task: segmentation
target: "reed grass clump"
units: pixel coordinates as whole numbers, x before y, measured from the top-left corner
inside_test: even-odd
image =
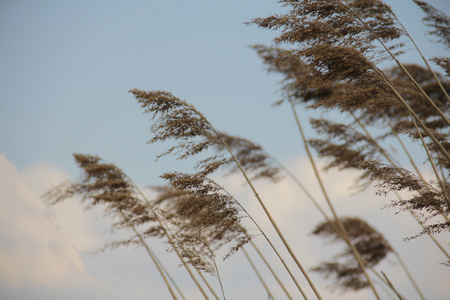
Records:
[[[131,231],[131,238],[106,245],[104,249],[138,244],[146,249],[173,299],[183,295],[149,246],[157,239],[165,239],[170,252],[175,252],[204,299],[220,298],[201,273],[215,275],[221,287],[221,297],[225,300],[225,290],[216,261],[216,253],[227,246],[224,259],[243,250],[270,300],[275,298],[271,290],[274,285],[280,286],[289,299],[314,297],[322,300],[321,290],[308,273],[318,272],[331,281],[333,288],[346,292],[370,289],[374,298],[381,299],[380,286],[386,289],[385,293],[403,300],[402,293],[378,267],[389,255],[395,257],[420,298],[425,299],[424,294],[400,255],[380,232],[358,216],[351,217],[341,216],[338,205],[323,180],[323,174],[317,166],[319,159],[325,163],[325,169],[356,170],[355,186],[358,193],[374,187],[377,195],[395,197],[387,207],[411,215],[411,222],[419,224],[423,229],[407,239],[429,236],[445,258],[436,260],[448,266],[450,261],[447,247],[440,244],[435,237],[450,230],[450,199],[449,178],[450,162],[449,121],[450,103],[449,58],[444,56],[425,59],[406,29],[389,6],[381,1],[353,0],[280,0],[287,9],[285,14],[253,19],[248,24],[280,32],[271,46],[253,45],[269,71],[282,74],[282,98],[276,105],[289,105],[326,207],[321,204],[301,182],[296,174],[251,140],[221,132],[193,105],[167,91],[131,89],[131,93],[151,121],[149,144],[164,142],[171,146],[156,158],[170,155],[182,160],[194,160],[192,174],[173,171],[160,174],[166,185],[150,187],[154,195],[150,201],[122,170],[96,156],[75,154],[74,158],[83,173],[79,179],[52,189],[45,195],[51,205],[78,196],[88,207],[99,206],[114,220],[112,227]],[[253,182],[263,178],[276,185],[283,178],[291,178],[317,209],[317,225],[313,234],[343,245],[343,251],[308,271],[302,264],[303,259],[291,245],[291,237],[286,237]],[[221,178],[228,172],[242,176],[275,233],[266,233],[245,207],[244,202],[235,198],[214,176]],[[438,41],[449,47],[449,18],[426,2],[413,0],[425,13],[424,21]],[[266,282],[246,249],[254,247],[272,273],[274,282]],[[423,63],[404,64],[399,61],[407,43],[411,44],[423,59]],[[316,136],[312,139],[306,136],[302,116],[305,111],[314,111],[321,116],[309,119]],[[270,266],[269,262],[281,265],[294,287],[291,291]],[[259,250],[252,239],[261,236],[273,255],[271,260]],[[403,139],[418,147],[423,154],[418,163]],[[433,178],[425,177],[418,165],[424,163],[432,170]],[[429,62],[433,62],[444,71],[446,76],[432,69]],[[389,61],[391,66],[383,69],[378,66]],[[339,116],[337,122],[329,116]],[[300,282],[307,282],[307,290]],[[403,157],[410,159],[406,165]]]

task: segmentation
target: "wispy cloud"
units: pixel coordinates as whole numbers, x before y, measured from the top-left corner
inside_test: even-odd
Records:
[[[91,233],[82,225],[78,225],[78,232],[75,236],[84,236],[75,243],[72,235],[63,230],[61,226],[55,222],[55,213],[43,204],[41,199],[29,185],[39,189],[62,179],[64,175],[44,166],[40,166],[27,172],[26,181],[14,166],[6,160],[5,156],[0,153],[0,192],[1,196],[0,223],[0,283],[1,295],[9,295],[15,299],[26,299],[31,293],[33,299],[56,299],[57,295],[77,299],[82,296],[106,299],[112,296],[102,284],[86,271],[86,267],[81,258],[80,246],[84,248],[95,242]],[[81,207],[72,207],[72,214],[76,215]],[[72,224],[82,223],[80,217],[78,221]],[[66,211],[66,217],[70,214]]]
[[[132,249],[122,249],[101,255],[93,255],[86,253],[101,247],[105,237],[99,234],[108,229],[108,220],[99,219],[97,214],[84,211],[79,201],[68,201],[56,207],[46,207],[39,196],[49,188],[67,179],[68,175],[56,167],[45,163],[39,163],[28,167],[20,172],[0,153],[0,294],[7,299],[81,299],[147,299],[153,296],[163,299],[168,298],[167,290],[160,288],[160,278],[153,276],[153,267],[143,252]],[[372,191],[348,198],[348,187],[352,185],[354,174],[331,171],[323,177],[338,211],[360,216],[383,233],[411,266],[411,270],[430,299],[440,299],[448,292],[446,268],[438,265],[441,255],[427,238],[404,243],[402,238],[420,230],[406,214],[394,215],[394,211],[381,211],[382,204],[388,202],[390,198],[378,198]],[[304,265],[310,268],[322,261],[331,259],[339,250],[310,234],[316,224],[324,220],[299,188],[288,177],[276,185],[261,181],[256,182],[258,192],[267,202],[269,208]],[[251,299],[261,291],[260,284],[239,252],[223,263],[218,253],[218,260],[229,299],[240,297]],[[254,196],[237,173],[217,180],[239,200],[273,237],[271,229],[255,201]],[[308,161],[300,157],[285,162],[317,199],[324,209],[328,211],[320,194],[315,193],[316,184]],[[196,292],[182,270],[175,268],[178,264],[172,256],[165,253],[161,241],[153,240],[152,244],[185,291],[195,299]],[[380,267],[407,297],[413,299],[415,294],[395,259],[391,258]],[[340,294],[324,291],[323,296],[329,299],[371,299],[371,292],[364,291],[354,294]],[[262,239],[256,237],[255,241],[269,259],[274,256]],[[274,258],[270,260],[288,286],[290,280]],[[322,280],[319,275],[312,273],[313,277],[323,291],[329,283]],[[260,263],[259,267],[263,272],[266,268]]]

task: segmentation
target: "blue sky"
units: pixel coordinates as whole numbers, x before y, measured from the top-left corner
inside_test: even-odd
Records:
[[[71,152],[84,152],[97,154],[126,168],[142,181],[156,180],[141,165],[153,165],[158,146],[150,147],[145,144],[149,137],[149,123],[127,91],[132,88],[147,90],[159,89],[168,90],[193,104],[208,117],[218,129],[252,139],[279,157],[298,155],[298,142],[288,143],[294,128],[288,109],[269,107],[273,102],[279,99],[277,81],[279,77],[267,74],[260,60],[249,46],[257,43],[270,44],[275,33],[242,24],[253,18],[283,12],[275,1],[98,1],[2,1],[0,15],[0,108],[0,151],[19,168],[41,161],[53,163],[73,172]],[[420,12],[407,1],[394,1],[392,6],[413,36],[417,36],[419,44],[426,45],[423,50],[429,57],[443,50],[422,36],[424,30],[420,25]],[[434,6],[449,10],[447,1],[433,1]],[[411,50],[405,61],[417,59]],[[283,142],[287,143],[285,147],[274,146]]]
[[[134,88],[146,90],[167,90],[195,105],[220,130],[251,139],[262,146],[279,159],[297,166],[304,154],[290,110],[286,107],[271,107],[272,103],[279,100],[277,76],[266,72],[261,61],[249,46],[255,44],[271,44],[274,33],[243,24],[253,18],[284,12],[276,1],[260,0],[198,1],[24,1],[0,1],[0,151],[24,176],[37,169],[57,168],[58,178],[72,177],[78,174],[71,156],[73,152],[96,154],[118,165],[141,185],[161,183],[158,177],[161,172],[187,167],[185,163],[165,158],[156,163],[154,157],[164,151],[167,145],[148,145],[150,120],[141,111],[128,90]],[[447,53],[438,45],[430,42],[421,23],[421,13],[409,0],[388,1],[424,52],[426,57]],[[446,0],[434,0],[429,3],[449,13],[450,5]],[[417,57],[411,49],[401,60],[405,62],[415,62]],[[87,256],[83,254],[84,263],[96,270]],[[27,184],[39,184],[34,176]],[[97,275],[104,278],[104,270]]]
[[[131,88],[169,90],[199,107],[220,128],[231,127],[229,131],[248,125],[248,109],[261,110],[246,102],[260,103],[266,109],[274,99],[275,83],[264,71],[260,62],[248,45],[269,42],[272,35],[242,23],[258,16],[264,16],[279,10],[276,3],[261,5],[254,3],[195,1],[189,4],[183,1],[108,1],[66,2],[62,1],[20,2],[3,2],[1,32],[1,83],[1,127],[2,151],[20,168],[30,163],[43,160],[67,167],[71,165],[71,152],[93,152],[114,161],[123,161],[129,155],[148,162],[153,160],[154,154],[145,143],[149,137],[148,130],[149,122],[141,113],[133,99],[127,92]],[[235,121],[240,120],[242,125],[230,126],[229,117],[231,112]]]

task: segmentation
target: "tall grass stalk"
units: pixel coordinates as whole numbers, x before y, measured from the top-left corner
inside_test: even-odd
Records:
[[[417,121],[440,150],[443,155],[450,161],[450,155],[440,142],[439,142],[434,133],[432,133],[428,127],[424,123],[399,92],[395,86],[382,70],[377,67],[374,68],[380,76],[396,95],[398,99],[411,115],[411,121]]]
[[[441,178],[434,162],[427,145],[426,144],[422,135],[416,123],[417,122],[413,122],[422,143],[423,147],[426,152],[429,161],[438,183],[441,188],[442,191],[448,204],[450,204],[450,200],[448,197],[445,186],[442,179]],[[445,214],[441,213],[441,215],[448,221],[446,222],[450,222],[448,218]]]
[[[396,166],[397,164],[392,160],[390,156],[384,148],[374,139],[370,133],[353,112],[350,112],[352,116],[358,124],[363,130],[368,138],[379,148],[380,152],[392,165]],[[397,258],[412,284],[421,298],[421,299],[425,299],[423,294],[418,285],[412,276],[407,266],[401,257],[398,252],[393,249],[393,252]],[[415,164],[414,161],[405,147],[401,140],[395,132],[395,135],[401,144],[407,155],[410,159],[410,162],[414,165],[417,172],[420,177],[424,180],[418,169]],[[395,192],[396,196],[400,201],[402,199],[399,194]],[[421,226],[422,224],[420,221],[419,223]],[[392,126],[390,127],[395,130]]]
[[[392,12],[392,15],[400,26],[401,26],[404,32],[408,38],[412,43],[414,47],[419,54],[422,60],[425,64],[428,69],[431,73],[436,82],[448,101],[450,102],[450,97],[435,73],[428,62],[428,61],[424,56],[422,52],[414,40],[410,35],[406,28],[404,27],[403,23],[399,20],[394,12]]]
[[[397,291],[394,286],[391,282],[387,276],[383,271],[382,273],[383,275],[391,288],[395,293],[398,296],[399,300],[404,300],[406,299],[402,297]]]
[[[302,190],[326,220],[326,222],[330,224],[341,238],[343,240],[345,240],[344,236],[339,227],[337,227],[333,221],[332,221],[321,207],[316,200],[295,175],[291,171],[278,161],[272,157],[270,158],[275,161],[288,175]],[[415,281],[406,265],[399,254],[395,249],[391,249],[396,257],[407,275],[409,279],[422,299],[425,299],[420,289]],[[373,267],[367,265],[367,262],[364,261],[364,265],[368,267],[373,273],[376,276],[385,284],[389,287],[388,283],[383,276],[376,271]],[[358,122],[360,122],[352,112],[352,114]],[[385,151],[382,147],[379,151]],[[371,137],[370,133],[367,134]],[[360,125],[364,127],[361,123]]]
[[[364,274],[368,283],[377,299],[381,299],[380,298],[369,276],[366,271],[364,263],[360,255],[353,245],[349,239],[348,235],[345,228],[342,223],[335,210],[334,207],[329,198],[318,171],[308,145],[298,114],[296,110],[295,106],[288,93],[288,100],[291,105],[292,110],[299,130],[303,141],[304,146],[318,182],[321,190],[330,209],[340,229],[343,234],[344,239],[349,246],[357,261],[359,266]]]
[[[173,248],[178,257],[197,287],[205,299],[208,300],[209,298],[203,288],[198,281],[192,272],[180,253],[177,248],[172,238],[172,235],[167,227],[167,225],[161,218],[158,213],[150,202],[144,194],[134,182],[124,173],[126,177],[127,177],[144,200],[146,204],[151,211],[154,215],[158,223],[164,231],[165,235],[167,238],[169,243]],[[219,281],[220,283],[220,276]]]
[[[274,296],[273,295],[268,286],[262,277],[260,273],[256,267],[250,256],[244,248],[242,249],[244,254],[251,266],[257,276],[267,293],[269,298],[275,300]]]
[[[261,233],[272,249],[289,274],[291,278],[295,284],[297,288],[302,295],[305,300],[309,299],[308,298],[290,269],[286,263],[284,259],[278,251],[272,242],[268,237],[266,234],[259,225],[247,211],[236,199],[237,206],[238,204],[257,228],[259,231]],[[318,297],[320,300],[320,295]]]
[[[245,179],[265,213],[274,229],[305,278],[308,282],[316,296],[321,299],[320,295],[307,273],[294,253],[262,199],[259,195],[249,177],[230,147],[219,132],[214,127],[205,116],[192,105],[176,97],[169,92],[161,91],[153,91],[147,92],[135,89],[129,91],[131,92],[144,109],[144,113],[149,113],[153,115],[153,119],[158,118],[152,126],[152,130],[155,135],[149,142],[158,142],[170,139],[179,140],[178,146],[173,147],[161,155],[166,155],[171,153],[176,150],[186,149],[184,153],[179,156],[183,159],[199,153],[208,147],[217,145],[218,142],[224,147]],[[198,166],[203,170],[193,175],[189,175],[177,173],[166,173],[161,176],[168,180],[175,188],[182,189],[211,189],[199,183],[206,180],[210,182],[205,176],[215,171],[219,167],[225,163],[224,159],[220,160],[215,156],[202,161]],[[233,202],[244,210],[247,215],[250,216],[236,199],[229,195],[228,200]],[[204,139],[203,141],[185,141],[196,137],[200,137]],[[217,184],[214,184],[213,190],[217,190]],[[298,289],[304,294],[298,284],[297,285]],[[268,242],[269,240],[265,234],[264,236]],[[291,276],[295,282],[295,276]],[[272,243],[271,247],[275,250]]]
[[[275,272],[265,257],[261,252],[259,249],[251,239],[250,242],[251,244],[258,254],[270,271],[273,276],[284,292],[288,298],[289,299],[293,299],[284,285]]]
[[[225,146],[245,178],[245,179],[252,190],[259,203],[263,209],[270,222],[276,231],[281,240],[298,267],[309,284],[314,293],[318,299],[322,299],[319,292],[310,278],[306,270],[302,265],[298,259],[290,246],[281,231],[277,224],[271,215],[268,209],[256,190],[252,182],[229,147],[218,133],[216,133],[222,142]]]
[[[356,19],[360,21],[367,30],[373,35],[395,62],[402,70],[408,77],[415,86],[422,94],[427,100],[447,123],[450,127],[450,121],[425,92],[422,88],[406,69],[403,65],[397,58],[390,50],[387,46],[381,39],[364,20],[347,5],[341,1],[337,0],[340,4],[352,14]],[[404,99],[400,96],[402,98],[402,102],[411,112],[415,116],[416,116],[414,112]],[[422,126],[426,126],[421,122],[420,118],[415,119],[420,122]],[[428,129],[423,128],[427,131]]]
[[[157,263],[159,264],[169,280],[177,291],[181,298],[185,300],[186,300],[185,296],[184,295],[179,287],[173,278],[153,251],[150,249],[151,252]]]
[[[275,299],[270,286],[245,247],[251,244],[287,297],[293,299],[283,282],[270,266],[269,261],[252,241],[253,237],[240,223],[241,218],[248,218],[264,238],[286,270],[304,299],[309,299],[290,268],[294,264],[308,283],[316,298],[322,300],[321,294],[285,237],[286,232],[279,227],[267,205],[255,187],[254,180],[264,178],[276,182],[277,173],[284,171],[306,195],[326,221],[318,225],[313,233],[344,243],[348,246],[335,262],[327,262],[311,270],[335,275],[341,288],[356,290],[369,287],[376,299],[381,299],[375,285],[381,281],[390,294],[405,299],[383,272],[376,271],[374,267],[392,251],[421,300],[425,297],[402,258],[380,233],[360,218],[338,216],[335,205],[330,198],[310,148],[315,148],[320,156],[334,159],[326,168],[356,169],[361,172],[356,187],[365,188],[376,183],[378,195],[393,192],[398,199],[388,206],[409,212],[422,228],[422,232],[413,238],[427,234],[447,258],[450,267],[450,254],[432,235],[450,229],[450,205],[448,176],[444,172],[450,169],[449,119],[447,115],[450,98],[444,87],[450,84],[432,69],[414,40],[389,6],[378,0],[307,0],[301,1],[280,0],[281,4],[292,9],[286,14],[254,19],[251,23],[264,28],[282,30],[281,35],[274,40],[277,45],[284,43],[292,45],[291,50],[254,46],[269,68],[284,75],[283,98],[290,106],[312,169],[329,211],[325,211],[295,175],[261,148],[247,140],[231,136],[216,130],[206,117],[192,105],[165,91],[130,90],[146,114],[152,114],[151,143],[172,141],[176,143],[159,156],[172,155],[185,159],[211,152],[216,154],[199,160],[195,167],[196,173],[167,172],[160,177],[168,182],[154,201],[150,201],[133,181],[120,169],[109,163],[101,163],[100,157],[74,154],[76,162],[84,171],[82,179],[47,194],[54,204],[77,195],[92,202],[87,206],[102,205],[105,214],[114,217],[113,228],[128,229],[134,233],[129,239],[112,243],[104,249],[137,244],[145,248],[173,299],[187,298],[150,248],[147,239],[156,237],[162,238],[176,254],[204,299],[227,299],[215,256],[219,249],[229,243],[234,243],[224,259],[241,249],[270,299]],[[258,204],[288,254],[283,255],[240,202],[219,184],[210,179],[210,175],[226,165],[243,176]],[[349,125],[335,123],[324,119],[310,119],[317,133],[328,135],[329,140],[307,139],[295,104],[311,104],[314,109],[337,109],[352,116],[356,120]],[[396,137],[415,171],[404,168],[384,146],[383,142],[370,132],[379,120],[388,122],[391,128],[383,137]],[[437,181],[424,179],[409,150],[402,141],[396,127],[410,135],[412,140],[420,142]],[[403,34],[409,39],[425,64],[426,68],[401,63],[398,57],[404,43],[394,44]],[[427,15],[438,31],[441,21],[450,20],[438,14],[433,7],[421,1],[413,0]],[[201,272],[209,273],[217,278],[221,291],[220,298]],[[434,58],[435,62],[450,74],[450,58]],[[377,62],[390,59],[397,65],[390,70],[380,70]],[[405,200],[398,193],[408,189],[412,196]],[[450,30],[449,26],[436,34],[450,42],[444,33]],[[439,222],[430,225],[425,222],[435,217]],[[268,159],[276,163],[278,167],[267,164]],[[149,227],[146,231],[140,230],[144,225]],[[347,259],[346,264],[340,264],[341,259]],[[191,266],[199,273],[196,277]]]
[[[130,225],[130,227],[133,231],[138,237],[140,241],[140,242],[144,247],[152,260],[164,282],[171,295],[174,300],[178,299],[175,294],[167,278],[164,273],[164,272],[161,266],[156,259],[156,258],[153,254],[150,248],[142,237],[142,236],[137,230],[135,226],[130,222],[129,221],[125,214],[121,211],[120,210],[120,214],[124,217],[124,219],[128,221]]]

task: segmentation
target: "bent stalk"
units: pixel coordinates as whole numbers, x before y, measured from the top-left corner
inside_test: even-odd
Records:
[[[307,153],[322,192],[331,211],[343,235],[345,241],[349,246],[358,263],[358,264],[365,276],[368,283],[377,299],[381,299],[380,298],[371,280],[368,275],[363,261],[361,257],[358,252],[350,241],[348,235],[333,206],[328,196],[315,164],[311,153],[297,113],[293,101],[288,94],[288,99],[291,105],[292,110],[297,124]]]

